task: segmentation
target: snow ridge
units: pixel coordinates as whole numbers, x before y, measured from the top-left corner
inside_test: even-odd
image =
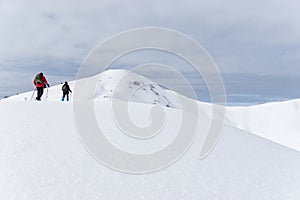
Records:
[[[115,98],[126,101],[151,104],[164,106],[165,107],[178,108],[179,106],[177,99],[174,93],[163,89],[156,83],[148,79],[133,72],[124,70],[107,70],[93,77],[88,78],[78,81],[90,81],[88,80],[95,77],[98,79],[97,84],[97,88],[94,96],[94,100],[103,100],[108,99]],[[53,101],[57,102],[61,100],[62,91],[61,90],[62,85],[56,85],[49,88],[49,90],[45,89],[44,96],[43,94],[42,100],[47,101]],[[13,96],[2,100],[5,101],[30,101],[32,96],[33,91]],[[70,81],[69,84],[72,90],[74,91],[75,81]],[[45,97],[48,91],[48,98]],[[34,101],[34,97],[32,100]]]

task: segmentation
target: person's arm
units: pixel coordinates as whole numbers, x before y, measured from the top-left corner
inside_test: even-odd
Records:
[[[72,92],[70,88],[68,84],[68,92],[69,90],[72,94]]]
[[[43,76],[42,79],[43,83],[44,83],[49,87],[50,86],[46,78]]]

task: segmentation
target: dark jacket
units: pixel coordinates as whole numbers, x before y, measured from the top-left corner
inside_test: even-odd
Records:
[[[67,93],[72,92],[68,84],[65,83],[62,87],[63,94],[64,93],[66,93],[69,94]]]

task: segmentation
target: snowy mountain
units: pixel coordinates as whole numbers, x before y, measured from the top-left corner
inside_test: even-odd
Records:
[[[179,160],[169,167],[151,174],[133,175],[119,172],[106,167],[95,160],[84,148],[75,127],[72,102],[60,102],[61,90],[61,85],[49,87],[48,98],[41,102],[29,101],[33,92],[29,92],[12,97],[0,101],[0,193],[1,199],[22,199],[26,200],[45,199],[85,199],[89,200],[104,199],[215,199],[292,199],[300,199],[300,153],[290,148],[298,149],[300,141],[297,131],[299,127],[299,100],[255,106],[226,108],[226,123],[223,128],[223,135],[212,153],[205,160],[198,160],[204,136],[203,133],[209,126],[211,118],[211,105],[207,103],[197,102],[200,108],[198,134],[194,142],[185,154]],[[113,91],[126,71],[120,70],[115,71],[111,70],[105,72],[98,76],[98,86],[95,94],[94,109],[96,118],[107,139],[115,146],[124,151],[142,153],[153,152],[163,148],[176,138],[176,132],[181,124],[180,112],[174,93],[163,89],[156,84],[145,78],[132,73],[127,76],[122,82],[120,91]],[[131,115],[132,120],[138,124],[143,126],[152,122],[149,113],[154,104],[161,105],[167,117],[162,132],[148,140],[137,140],[124,134],[115,123],[110,100],[113,94],[115,98],[124,101],[131,95],[130,103]],[[71,89],[74,89],[74,82],[70,82]]]

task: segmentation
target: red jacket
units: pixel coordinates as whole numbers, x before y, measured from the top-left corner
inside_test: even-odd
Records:
[[[48,85],[48,83],[45,77],[43,75],[40,79],[39,81],[39,78],[36,77],[39,75],[37,75],[33,82],[34,84],[37,88],[41,88],[42,86],[42,88],[46,86],[44,85]]]

